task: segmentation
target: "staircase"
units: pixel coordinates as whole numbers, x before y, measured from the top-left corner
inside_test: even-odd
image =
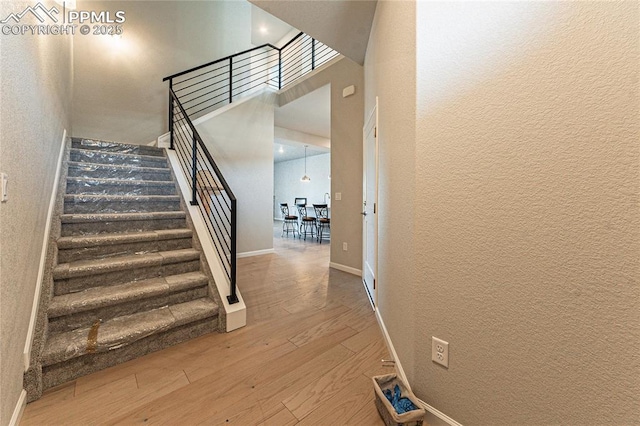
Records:
[[[52,288],[47,301],[41,308],[46,310],[44,339],[35,374],[25,375],[25,381],[37,380],[26,389],[37,389],[29,400],[37,399],[42,390],[93,372],[220,328],[218,314],[218,295],[213,293],[206,267],[197,246],[171,172],[162,149],[74,138],[70,149],[59,239],[57,243],[57,259],[51,269]]]

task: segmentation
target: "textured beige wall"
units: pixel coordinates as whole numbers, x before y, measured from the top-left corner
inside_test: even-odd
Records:
[[[412,253],[414,234],[411,224],[418,213],[414,210],[415,114],[416,79],[415,72],[415,2],[379,1],[369,41],[365,63],[365,121],[375,105],[377,95],[378,99],[379,132],[378,137],[379,148],[378,259],[378,305],[407,374],[411,373],[413,362],[414,328],[413,313],[406,308],[408,301],[406,295],[412,294],[415,275]]]
[[[237,250],[239,254],[249,252],[273,249],[273,204],[274,164],[273,159],[275,94],[267,93],[242,103],[198,125],[197,129],[237,199],[237,213],[238,229]]]
[[[28,328],[35,288],[46,220],[59,151],[64,130],[70,131],[69,111],[72,87],[72,39],[67,36],[3,36],[0,41],[0,171],[9,175],[9,200],[0,207],[0,425],[8,424],[22,389],[23,362],[22,355]],[[0,17],[12,12],[20,12],[32,2],[0,2]],[[52,7],[54,2],[44,2],[47,7]]]
[[[94,10],[125,11],[126,19],[122,39],[115,41],[112,37],[90,36],[76,37],[74,49],[75,80],[73,110],[74,135],[78,136],[99,138],[124,142],[146,144],[168,131],[168,82],[163,83],[162,78],[172,74],[234,53],[251,47],[250,32],[250,3],[241,1],[93,1],[79,0],[77,9]]]
[[[331,208],[331,232],[332,236],[330,261],[342,265],[360,270],[362,266],[362,219],[360,214],[362,205],[362,138],[364,95],[364,80],[363,67],[347,58],[342,58],[329,67],[313,74],[291,88],[284,91],[279,97],[281,106],[325,85],[331,84],[331,191],[332,195]],[[355,95],[345,98],[341,97],[343,89],[351,85],[355,86]],[[335,200],[335,192],[342,192],[342,201]],[[342,251],[342,242],[348,242],[348,251]]]
[[[382,312],[417,396],[463,424],[640,424],[638,397],[640,393],[639,268],[640,239],[639,194],[639,121],[638,54],[638,2],[417,2],[417,69],[413,249],[405,249],[402,256],[414,258],[416,275],[409,287],[396,279],[386,284],[398,291],[380,293]],[[435,335],[449,342],[450,365],[447,370],[431,362],[430,337]],[[388,10],[383,2],[377,7],[376,28],[406,28],[400,12]],[[400,170],[382,170],[381,185],[395,186],[406,176]],[[375,55],[391,48],[395,38],[380,33]],[[401,233],[407,224],[392,218],[380,224]],[[380,59],[372,64],[378,75],[395,65]],[[384,81],[388,91],[405,79],[399,68],[396,77]],[[382,124],[395,113],[381,104]],[[381,258],[381,264],[398,262],[397,257]],[[387,309],[403,309],[404,316]]]

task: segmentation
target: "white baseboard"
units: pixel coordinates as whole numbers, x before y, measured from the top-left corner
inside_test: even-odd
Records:
[[[56,165],[56,172],[51,193],[45,226],[38,272],[29,326],[23,353],[23,361],[25,373],[30,365],[31,353],[37,318],[46,261],[47,258],[48,244],[50,236],[51,223],[53,218],[58,188],[67,133],[66,129],[64,129],[58,157]]]
[[[388,348],[392,358],[396,362],[394,363],[397,375],[403,380],[407,387],[411,390],[410,384],[407,378],[391,339],[383,320],[377,307],[375,310],[375,314],[386,344]],[[462,425],[450,417],[431,406],[419,398],[418,402],[429,412],[452,426],[462,426]]]
[[[218,256],[215,250],[214,244],[207,230],[205,223],[198,206],[187,205],[196,233],[199,237],[203,252],[208,264],[223,305],[222,308],[226,315],[226,331],[229,332],[242,327],[246,326],[246,307],[239,289],[238,288],[236,293],[239,301],[233,304],[229,304],[226,296],[229,294],[229,283],[228,278],[224,272]],[[191,196],[191,191],[181,168],[176,152],[172,150],[167,150],[167,156],[170,164],[180,188],[182,195],[188,200]]]
[[[15,426],[19,425],[21,419],[26,405],[27,391],[23,389],[22,390],[18,400],[9,423],[9,426]]]
[[[169,149],[170,147],[170,133],[168,132],[157,138],[157,145],[155,145],[159,148],[164,148]]]
[[[422,400],[418,398],[418,402],[421,404],[423,408],[435,416],[452,426],[463,426],[463,425],[440,411],[431,406]]]
[[[344,265],[333,262],[330,262],[329,266],[332,268],[355,275],[361,277],[363,272],[359,269],[358,269]]]
[[[266,249],[254,251],[238,253],[236,258],[242,258],[256,256],[275,253],[273,248],[269,249]]]
[[[375,314],[386,344],[389,350],[391,356],[395,363],[396,372],[400,378],[404,381],[410,391],[411,389],[410,384],[403,369],[387,329],[377,307],[375,309]]]

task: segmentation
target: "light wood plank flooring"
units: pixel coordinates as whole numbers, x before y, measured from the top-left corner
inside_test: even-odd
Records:
[[[238,269],[239,286],[248,308],[247,326],[231,333],[214,333],[73,381],[46,392],[41,399],[27,405],[21,425],[151,424],[182,425],[217,424],[265,425],[383,425],[374,405],[371,376],[393,372],[393,368],[381,366],[380,360],[389,356],[359,277],[329,268],[329,244],[281,237],[278,223],[274,228],[275,254],[240,259]]]

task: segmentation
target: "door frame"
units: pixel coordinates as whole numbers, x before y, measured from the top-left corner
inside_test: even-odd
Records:
[[[379,285],[378,272],[378,219],[379,205],[378,201],[379,167],[379,141],[378,98],[376,95],[374,107],[368,115],[363,128],[363,202],[362,206],[364,214],[365,207],[367,184],[367,131],[373,124],[374,128],[374,159],[375,166],[374,205],[372,218],[373,222],[373,246],[374,266],[373,271],[374,277],[373,290],[373,294],[369,294],[369,290],[365,281],[366,273],[366,258],[368,241],[363,217],[362,281],[371,303],[374,310],[377,308],[377,297]]]

